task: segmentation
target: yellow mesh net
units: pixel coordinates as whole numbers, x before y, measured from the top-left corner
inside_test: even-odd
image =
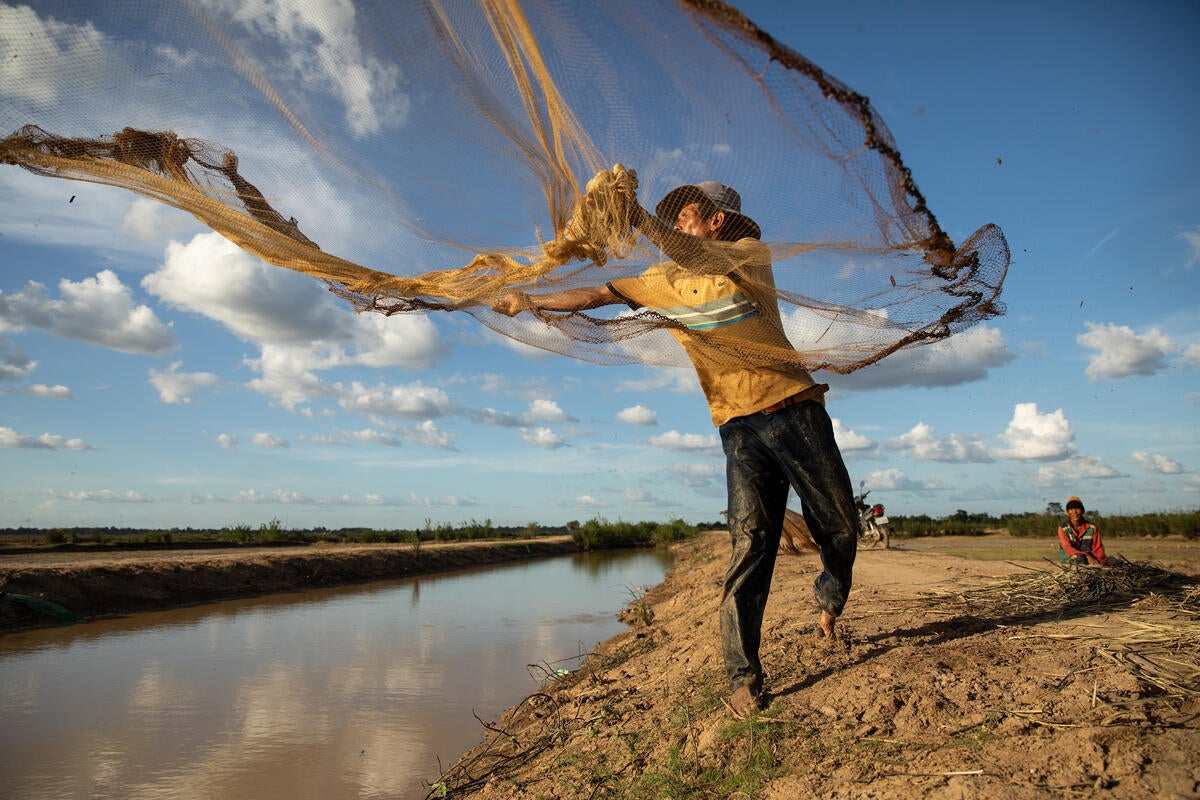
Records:
[[[269,263],[318,277],[359,310],[389,314],[457,309],[515,340],[599,363],[684,364],[683,352],[665,332],[679,323],[646,309],[502,316],[490,306],[511,289],[533,293],[590,286],[641,273],[665,256],[629,222],[633,203],[651,210],[675,186],[713,179],[736,188],[770,250],[774,274],[753,293],[776,296],[788,342],[728,342],[730,360],[791,360],[813,369],[851,372],[903,347],[938,340],[1005,310],[998,300],[1010,258],[1003,234],[988,224],[956,247],[930,212],[883,123],[868,102],[723,3],[703,0],[571,3],[506,0],[339,4],[269,0],[199,0],[156,3],[111,1],[66,6],[67,18],[28,7],[0,7],[6,64],[0,71],[0,126],[14,132],[0,142],[0,162],[49,176],[111,184],[178,207]],[[704,242],[702,271],[737,271],[742,251],[728,242]]]

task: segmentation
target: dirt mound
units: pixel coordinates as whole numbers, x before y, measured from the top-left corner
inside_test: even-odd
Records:
[[[780,558],[765,623],[762,656],[768,675],[769,708],[752,720],[739,721],[722,705],[727,691],[714,627],[727,546],[727,534],[686,545],[668,580],[624,612],[633,629],[606,643],[578,673],[549,681],[545,689],[488,726],[487,737],[432,788],[431,796],[490,798],[680,797],[797,798],[1039,798],[1050,796],[1125,798],[1200,796],[1200,665],[1200,612],[1193,578],[1158,570],[1162,582],[1067,603],[1048,596],[1040,580],[1052,580],[1059,567],[1043,562],[983,562],[903,550],[860,552],[854,592],[834,642],[818,637],[811,585],[820,567],[815,555]],[[1012,603],[1000,601],[996,592],[1011,591]]]

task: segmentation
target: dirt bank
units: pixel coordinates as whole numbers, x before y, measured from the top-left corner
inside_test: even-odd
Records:
[[[493,731],[434,787],[430,797],[521,798],[871,798],[1194,798],[1200,796],[1200,601],[1197,597],[1197,544],[1178,563],[1189,575],[1152,567],[1068,572],[1042,558],[1022,562],[972,560],[909,548],[860,552],[855,589],[833,643],[818,636],[810,586],[820,567],[814,556],[781,557],[766,614],[762,655],[768,674],[769,707],[752,721],[738,721],[722,704],[727,692],[714,627],[728,544],[724,533],[681,546],[680,559],[665,583],[624,613],[634,628],[606,643],[579,672],[555,681],[491,725]],[[1082,579],[1102,588],[1089,597],[1055,598],[1052,588]],[[1106,589],[1104,581],[1128,581],[1148,574],[1156,588]]]
[[[568,536],[472,543],[423,543],[418,551],[410,544],[380,545],[316,545],[299,547],[239,548],[233,550],[154,553],[131,551],[100,554],[74,551],[0,556],[0,592],[48,600],[81,617],[91,618],[199,604],[219,600],[437,572],[573,552],[577,549]],[[0,598],[0,633],[57,623],[54,618],[10,598]]]

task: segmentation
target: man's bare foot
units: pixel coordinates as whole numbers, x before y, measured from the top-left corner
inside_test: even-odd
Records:
[[[833,639],[835,634],[835,629],[836,617],[829,612],[823,610],[821,614],[820,625],[822,633],[826,639]]]

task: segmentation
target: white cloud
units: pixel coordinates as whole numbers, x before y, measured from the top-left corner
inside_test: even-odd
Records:
[[[555,401],[547,399],[534,399],[529,404],[529,409],[522,419],[527,423],[550,423],[575,421],[575,419],[563,411]]]
[[[1015,405],[1013,417],[1004,433],[998,437],[1008,448],[994,450],[996,456],[1009,459],[1043,461],[1063,459],[1075,454],[1074,433],[1061,408],[1050,414],[1041,414],[1038,410],[1036,403],[1020,403]]]
[[[98,450],[99,448],[86,444],[83,440],[76,438],[68,439],[57,434],[44,433],[36,437],[19,434],[11,428],[5,427],[0,427],[0,449],[36,449],[59,450]]]
[[[18,349],[10,348],[7,343],[0,343],[0,381],[15,381],[24,379],[36,369],[37,363],[26,353]],[[3,330],[4,320],[0,315],[0,330]],[[3,304],[3,296],[0,294],[0,304]]]
[[[326,385],[317,372],[344,366],[431,368],[449,351],[435,324],[425,315],[357,314],[308,276],[261,262],[216,233],[198,234],[186,245],[173,242],[168,246],[163,266],[143,279],[143,288],[170,304],[220,322],[239,338],[259,346],[260,358],[246,358],[244,363],[262,374],[247,385],[253,390],[273,398],[289,409],[312,398],[338,394],[340,390]]]
[[[659,391],[667,391],[688,394],[698,394],[701,390],[698,378],[694,370],[672,367],[664,367],[652,368],[647,367],[648,374],[641,378],[637,379],[621,381],[617,388],[622,391],[646,392]]]
[[[73,400],[74,398],[72,393],[68,387],[61,385],[48,386],[44,384],[32,384],[26,391],[27,395],[53,400]]]
[[[1085,479],[1102,479],[1122,477],[1117,471],[1103,463],[1098,457],[1075,457],[1064,461],[1039,467],[1037,475],[1038,486],[1048,487],[1072,486]]]
[[[149,370],[149,381],[158,391],[161,402],[171,404],[191,402],[191,397],[198,389],[219,385],[222,381],[217,375],[207,372],[179,373],[178,369],[182,366],[183,361],[174,361],[167,370]]]
[[[1194,344],[1188,346],[1182,355],[1181,360],[1185,366],[1200,366],[1200,344]]]
[[[870,438],[863,436],[846,427],[839,418],[833,418],[832,422],[836,442],[840,451],[844,453],[860,453],[874,448],[875,444]]]
[[[424,419],[443,416],[452,409],[452,402],[443,390],[416,383],[406,386],[388,386],[380,384],[370,388],[356,381],[347,385],[335,384],[339,405],[348,412],[371,414],[387,417],[418,418]]]
[[[991,463],[993,459],[978,435],[952,434],[947,437],[934,436],[932,427],[923,422],[919,422],[909,432],[888,441],[885,445],[889,450],[899,451],[916,461],[937,461],[953,463]]]
[[[1136,334],[1127,326],[1086,322],[1087,332],[1076,337],[1076,341],[1081,345],[1097,352],[1090,357],[1085,373],[1091,382],[1103,378],[1113,378],[1134,375],[1152,375],[1166,367],[1166,356],[1178,350],[1174,342],[1155,328],[1144,334]]]
[[[467,412],[470,419],[479,424],[500,427],[519,427],[523,424],[520,419],[514,415],[488,407],[489,408],[478,409]]]
[[[223,449],[230,450],[236,449],[238,441],[238,439],[236,435],[222,433],[217,436],[216,440]]]
[[[525,441],[538,447],[545,449],[557,449],[565,444],[565,440],[559,435],[555,433],[550,429],[545,427],[537,428],[522,428],[520,431],[521,438]]]
[[[669,472],[681,485],[697,488],[724,487],[725,481],[724,465],[715,463],[703,463],[699,464],[675,464],[670,467]]]
[[[931,387],[947,387],[986,379],[990,370],[1002,367],[1016,359],[1016,355],[1008,350],[1003,335],[998,329],[980,325],[938,342],[897,351],[877,363],[847,375],[835,376],[831,380],[838,390],[853,391],[902,386]]]
[[[578,505],[588,507],[602,507],[606,505],[603,501],[589,495],[583,495],[575,498],[575,504]]]
[[[658,417],[656,412],[639,404],[634,406],[626,408],[617,413],[617,419],[628,424],[643,426],[649,426],[656,425],[658,421]]]
[[[935,480],[931,481],[922,481],[911,478],[903,471],[899,469],[890,469],[870,472],[863,480],[865,487],[869,490],[899,490],[919,492],[939,491],[944,488],[941,483]]]
[[[116,503],[146,503],[153,502],[152,498],[141,492],[130,490],[123,492],[116,492],[108,489],[93,491],[59,491],[50,493],[52,499],[77,502]]]
[[[0,61],[0,83],[12,97],[25,99],[43,107],[50,107],[59,100],[59,88],[79,80],[71,69],[82,63],[98,64],[104,62],[106,54],[112,47],[107,38],[89,23],[75,25],[59,22],[51,18],[42,19],[29,7],[0,5],[0,53],[6,54]]]
[[[344,108],[344,122],[356,137],[365,137],[402,124],[408,114],[410,99],[400,91],[402,76],[397,65],[383,62],[365,52],[356,32],[365,21],[355,20],[355,5],[348,2],[297,3],[286,0],[270,0],[261,4],[224,3],[225,9],[252,34],[270,36],[273,40],[264,52],[284,52],[289,56],[272,66],[280,78],[294,80],[309,90],[316,89],[332,95]],[[210,1],[210,5],[219,7],[223,3]]]
[[[651,493],[644,489],[632,488],[627,488],[622,491],[621,496],[622,502],[628,505],[639,506],[656,506],[660,501]]]
[[[685,434],[676,430],[673,430],[651,437],[650,442],[653,446],[668,450],[679,450],[690,451],[720,448],[721,444],[719,437],[715,434]]]
[[[1188,260],[1185,265],[1190,268],[1200,263],[1200,227],[1195,230],[1180,233],[1179,237],[1189,244],[1191,252]]]
[[[278,438],[270,434],[264,432],[254,433],[250,440],[253,445],[265,448],[275,449],[280,448],[288,448],[290,445],[286,440]]]
[[[1134,462],[1148,471],[1160,474],[1181,474],[1186,471],[1180,463],[1161,455],[1152,455],[1144,451],[1134,451],[1131,456]]]
[[[136,197],[130,204],[120,222],[120,229],[136,240],[144,242],[162,242],[189,229],[197,227],[197,220],[187,213],[168,205],[143,197]]]
[[[176,339],[169,326],[162,323],[148,306],[135,304],[131,292],[111,270],[103,270],[94,277],[75,282],[63,278],[58,285],[61,299],[54,299],[48,295],[45,285],[31,281],[18,293],[7,295],[0,293],[0,331],[19,331],[29,327],[47,331],[61,337],[104,346],[124,352],[144,354],[160,354],[176,347]]]

